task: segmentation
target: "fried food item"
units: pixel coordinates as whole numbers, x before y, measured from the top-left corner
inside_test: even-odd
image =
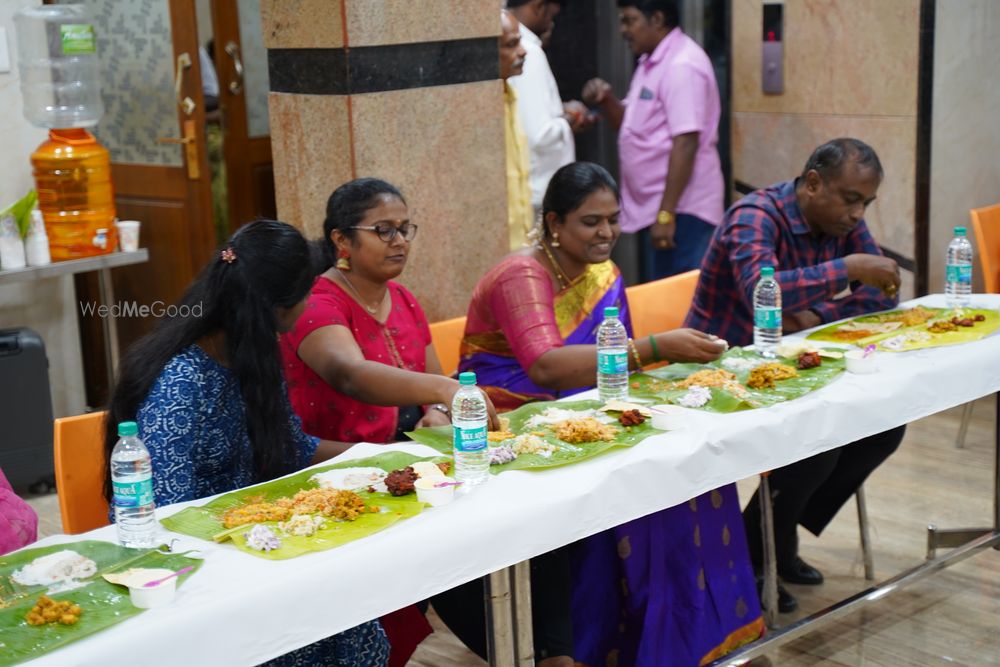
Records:
[[[498,443],[515,437],[516,434],[506,429],[495,431],[489,431],[487,434],[488,443]]]
[[[946,320],[939,320],[932,323],[927,329],[932,333],[944,333],[957,330],[957,324],[952,321]]]
[[[807,351],[799,355],[797,365],[798,369],[803,370],[820,366],[822,362],[818,352],[811,352]]]
[[[394,496],[401,496],[416,492],[415,491],[414,483],[419,477],[412,467],[408,467],[390,472],[384,481],[390,494]]]
[[[985,315],[984,315],[980,313],[979,314],[975,314],[973,318],[974,321],[977,322],[985,321]]]
[[[275,503],[264,501],[262,496],[255,496],[247,499],[246,503],[226,510],[221,517],[222,524],[227,529],[251,523],[258,523],[270,521],[285,521],[291,517],[292,513],[290,508],[280,506]]]
[[[568,443],[573,444],[602,441],[613,441],[619,429],[611,425],[604,424],[592,417],[584,417],[564,420],[553,425],[553,430],[558,438]]]
[[[911,309],[896,313],[882,315],[877,318],[879,322],[900,322],[902,326],[907,327],[922,324],[933,318],[937,314],[933,311],[920,306]]]
[[[623,411],[619,417],[618,421],[624,426],[628,427],[631,426],[640,425],[646,421],[646,418],[636,409]]]
[[[450,474],[452,468],[452,464],[448,461],[444,461],[436,464],[442,472],[446,476]]]
[[[40,626],[57,622],[64,625],[73,625],[77,623],[82,613],[81,607],[71,601],[56,601],[43,594],[29,612],[25,615],[25,619],[29,625]]]
[[[783,364],[775,362],[771,362],[755,367],[750,373],[746,385],[752,389],[775,388],[775,382],[799,376],[797,372],[793,367]]]

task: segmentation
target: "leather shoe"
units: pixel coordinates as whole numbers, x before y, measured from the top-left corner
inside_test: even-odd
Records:
[[[778,609],[779,613],[790,613],[795,611],[798,607],[797,599],[779,582],[777,586],[778,598]],[[764,608],[763,583],[763,577],[757,577],[757,589],[762,608]]]
[[[786,566],[778,565],[777,570],[778,575],[786,582],[795,584],[806,585],[819,585],[824,582],[824,578],[821,572],[801,559],[797,555],[793,562]]]

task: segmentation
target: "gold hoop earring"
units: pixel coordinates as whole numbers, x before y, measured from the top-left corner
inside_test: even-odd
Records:
[[[557,248],[561,246],[560,242],[559,241],[559,236],[557,232],[553,232],[552,237],[551,246],[555,248]]]

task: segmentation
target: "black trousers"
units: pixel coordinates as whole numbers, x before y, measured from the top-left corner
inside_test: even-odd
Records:
[[[899,447],[905,432],[905,426],[901,426],[772,471],[769,478],[772,498],[776,559],[779,567],[791,565],[798,554],[797,526],[801,525],[818,536],[869,475]],[[763,543],[761,531],[760,489],[758,489],[743,512],[750,556],[755,569],[759,570],[763,560]]]
[[[534,645],[537,659],[563,655],[574,656],[571,605],[572,584],[570,550],[574,548],[571,544],[531,559],[531,591]],[[481,657],[487,659],[485,624],[485,587],[483,579],[477,579],[432,597],[430,601],[441,619],[456,636],[471,650]]]

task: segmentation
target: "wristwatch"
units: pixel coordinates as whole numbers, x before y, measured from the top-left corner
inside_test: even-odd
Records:
[[[674,221],[674,214],[668,211],[664,210],[660,210],[657,215],[656,222],[661,225],[665,225],[670,224]]]

